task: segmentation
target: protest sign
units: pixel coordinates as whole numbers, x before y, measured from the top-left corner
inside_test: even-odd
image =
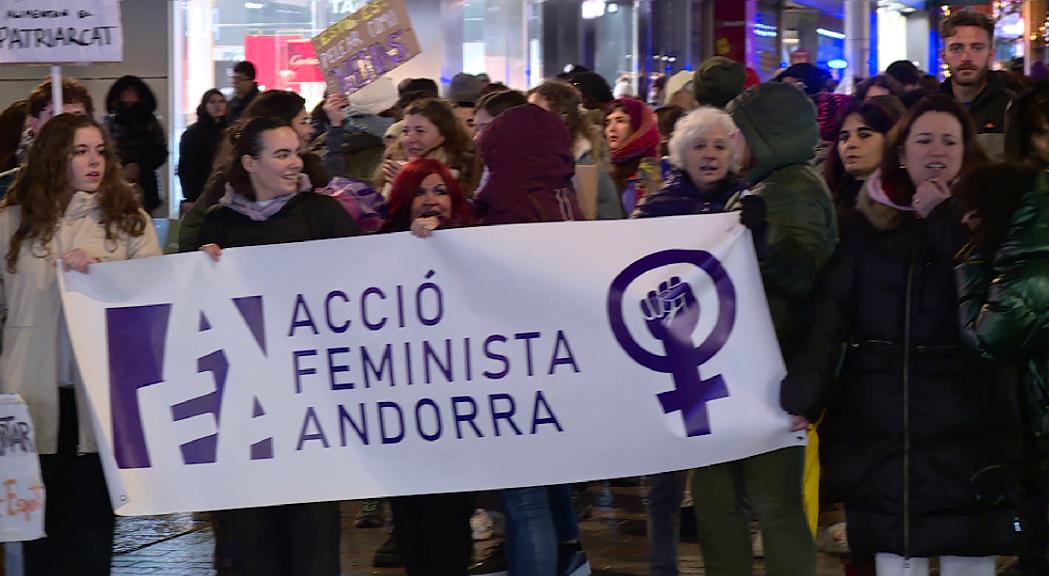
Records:
[[[117,0],[0,0],[0,63],[65,63],[122,62],[123,35],[120,9]]]
[[[0,394],[0,542],[13,542],[39,539],[44,536],[44,490],[35,443],[33,425],[26,406],[17,394]]]
[[[373,0],[362,8],[333,25],[312,40],[315,50],[330,92],[350,95],[419,54],[421,50],[412,28],[404,0]]]
[[[440,230],[426,240],[404,233],[226,250],[217,264],[201,252],[92,266],[89,274],[63,273],[62,299],[78,362],[100,430],[100,445],[115,508],[119,514],[145,514],[556,484],[657,473],[733,460],[805,442],[803,436],[789,432],[789,416],[779,408],[779,385],[785,371],[772,326],[751,240],[735,213],[629,221],[574,222]]]

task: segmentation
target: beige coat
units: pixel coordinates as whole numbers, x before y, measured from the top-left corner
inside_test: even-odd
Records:
[[[38,244],[35,256],[29,243],[22,244],[15,274],[8,272],[4,259],[9,249],[10,240],[20,221],[20,206],[12,206],[0,212],[0,308],[7,314],[3,329],[3,349],[0,355],[0,392],[20,394],[28,406],[36,432],[36,447],[40,454],[56,453],[59,422],[58,389],[58,347],[63,326],[56,265],[63,253],[79,248],[103,262],[162,255],[154,228],[150,222],[141,236],[132,238],[121,235],[116,241],[106,242],[96,195],[78,191],[72,198],[51,243],[51,255],[41,258]],[[79,424],[80,452],[95,452],[97,448],[82,385],[79,381],[76,388]],[[149,217],[143,210],[142,218]]]

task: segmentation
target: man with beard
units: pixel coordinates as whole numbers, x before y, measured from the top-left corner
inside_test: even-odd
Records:
[[[949,68],[950,76],[941,86],[941,92],[953,97],[969,110],[977,126],[978,140],[992,160],[1003,159],[1005,112],[1014,95],[1008,88],[1006,74],[989,70],[994,52],[993,41],[994,23],[980,12],[962,11],[953,14],[941,23],[941,36],[944,40],[942,56]]]
[[[114,141],[128,181],[137,185],[141,192],[143,208],[150,213],[161,205],[156,170],[167,161],[168,151],[164,131],[154,114],[157,105],[155,95],[140,77],[126,75],[117,80],[110,89],[106,98],[106,113],[104,124]]]

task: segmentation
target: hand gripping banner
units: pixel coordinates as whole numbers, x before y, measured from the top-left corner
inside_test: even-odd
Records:
[[[119,514],[147,514],[568,483],[700,467],[805,443],[804,436],[789,432],[789,419],[777,403],[784,368],[772,326],[750,237],[733,214],[611,222],[579,222],[442,230],[427,240],[399,234],[227,250],[217,264],[201,253],[92,266],[89,274],[64,273],[62,298],[76,354],[93,409],[114,505]]]

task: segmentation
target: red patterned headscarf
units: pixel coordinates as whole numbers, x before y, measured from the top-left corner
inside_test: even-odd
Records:
[[[638,158],[651,157],[657,157],[660,143],[660,136],[654,113],[644,102],[633,98],[624,97],[610,103],[606,108],[606,115],[618,108],[624,109],[631,118],[631,127],[633,131],[620,148],[611,152],[613,164],[621,164]]]

